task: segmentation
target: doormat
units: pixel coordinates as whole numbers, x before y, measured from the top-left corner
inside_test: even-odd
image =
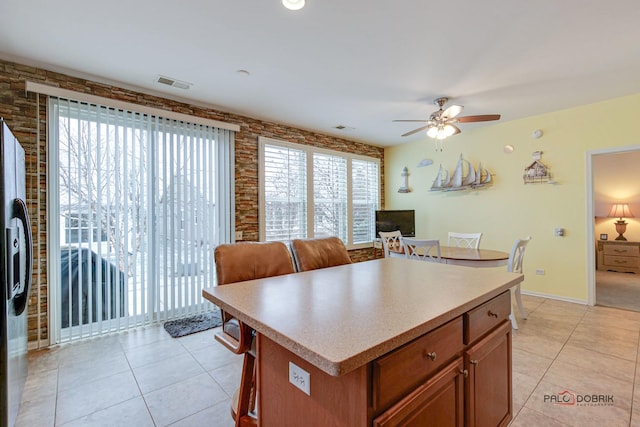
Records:
[[[220,326],[222,322],[220,310],[217,307],[214,311],[175,320],[165,322],[164,325],[165,330],[174,338],[180,337],[199,332]]]

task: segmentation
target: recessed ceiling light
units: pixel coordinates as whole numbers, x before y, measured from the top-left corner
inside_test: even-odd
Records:
[[[305,0],[282,0],[282,3],[287,9],[292,10],[297,10],[302,9],[305,5]]]

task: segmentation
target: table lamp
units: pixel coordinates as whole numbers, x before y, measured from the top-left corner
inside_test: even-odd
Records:
[[[622,235],[626,230],[627,223],[622,218],[633,218],[634,216],[630,210],[628,203],[617,203],[613,204],[608,216],[609,217],[620,218],[615,222],[616,230],[620,235],[614,240],[620,240],[624,241],[628,240]]]

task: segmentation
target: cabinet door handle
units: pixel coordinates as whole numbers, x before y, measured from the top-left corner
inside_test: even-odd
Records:
[[[498,318],[498,313],[495,313],[490,310],[489,312],[488,310],[488,316],[495,318]]]
[[[437,356],[436,352],[428,352],[430,353],[425,352],[424,355],[425,360],[427,358],[431,360],[431,361],[435,361]]]
[[[468,370],[464,369],[465,370],[460,370],[460,372],[463,376],[465,378],[469,377],[468,376]]]
[[[474,365],[477,365],[478,364],[478,360],[470,360],[470,363]]]

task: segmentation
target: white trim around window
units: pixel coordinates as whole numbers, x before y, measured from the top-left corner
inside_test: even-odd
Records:
[[[281,240],[286,242],[292,239],[320,237],[329,234],[341,237],[348,249],[371,248],[375,230],[375,210],[380,209],[380,160],[376,158],[326,149],[259,136],[259,241]],[[322,177],[314,174],[314,170],[330,171]],[[330,194],[318,194],[323,188]],[[358,173],[358,180],[354,183],[354,173]],[[358,222],[354,227],[354,217],[358,217]]]

